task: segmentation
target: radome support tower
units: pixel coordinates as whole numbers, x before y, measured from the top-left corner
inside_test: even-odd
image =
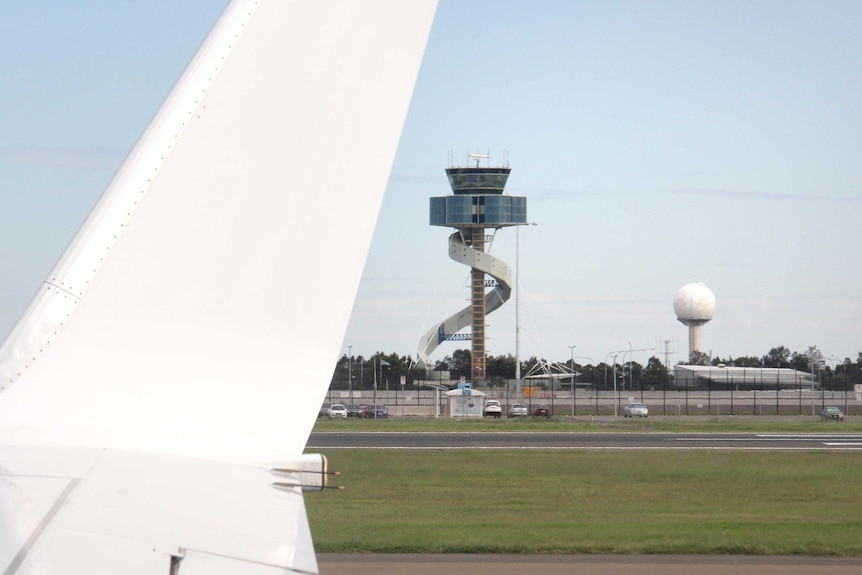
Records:
[[[713,292],[703,283],[690,283],[681,287],[676,294],[674,301],[674,308],[678,321],[689,327],[689,360],[691,363],[694,352],[701,351],[700,336],[701,327],[710,321],[715,310],[716,302]]]

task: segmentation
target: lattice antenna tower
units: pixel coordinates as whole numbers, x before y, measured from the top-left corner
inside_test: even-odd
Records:
[[[670,356],[676,354],[677,338],[667,339],[656,338],[656,348],[661,350],[664,360],[664,365],[669,368],[671,367],[669,361]]]

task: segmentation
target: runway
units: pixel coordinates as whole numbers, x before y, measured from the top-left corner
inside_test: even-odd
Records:
[[[564,575],[575,574],[608,575],[635,573],[642,575],[751,575],[818,575],[826,572],[832,575],[855,575],[862,572],[862,558],[848,558],[795,556],[679,555],[533,555],[431,554],[318,554],[318,561],[321,575],[371,575],[433,574],[444,573],[448,575],[511,575],[525,573],[541,575]]]
[[[862,434],[766,434],[744,433],[727,434],[719,433],[656,433],[504,432],[441,433],[433,432],[316,432],[311,434],[307,449],[448,449],[546,449],[637,450],[845,450],[862,451]]]

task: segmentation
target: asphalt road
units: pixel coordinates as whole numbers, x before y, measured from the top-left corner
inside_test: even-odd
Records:
[[[458,432],[439,433],[341,432],[316,432],[311,435],[306,449],[364,448],[369,449],[578,449],[643,450],[651,449],[674,450],[696,449],[705,450],[862,450],[862,434],[752,434],[668,433],[584,433],[568,432],[556,433],[534,432],[527,433],[495,432],[462,433]]]
[[[358,575],[433,574],[444,573],[448,575],[510,575],[528,573],[539,575],[562,575],[575,574],[608,575],[636,573],[640,575],[781,575],[817,575],[827,573],[831,575],[856,575],[862,572],[862,558],[852,558],[789,556],[764,556],[702,555],[679,556],[661,555],[514,555],[418,554],[318,554],[318,561],[321,575]]]

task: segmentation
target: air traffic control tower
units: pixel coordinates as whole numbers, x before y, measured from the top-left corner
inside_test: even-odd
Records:
[[[471,167],[449,167],[446,171],[453,195],[430,198],[430,224],[456,229],[449,239],[449,254],[450,258],[471,268],[471,304],[433,327],[419,340],[418,357],[430,370],[429,355],[444,341],[471,341],[471,377],[474,384],[486,380],[486,352],[485,317],[509,299],[512,289],[512,273],[507,264],[485,252],[486,243],[494,236],[486,236],[486,230],[491,229],[494,233],[504,227],[526,224],[526,198],[504,195],[504,189],[511,170],[507,165],[502,167],[481,167],[480,162],[489,158],[485,155],[468,154]],[[458,333],[470,325],[472,333]]]

